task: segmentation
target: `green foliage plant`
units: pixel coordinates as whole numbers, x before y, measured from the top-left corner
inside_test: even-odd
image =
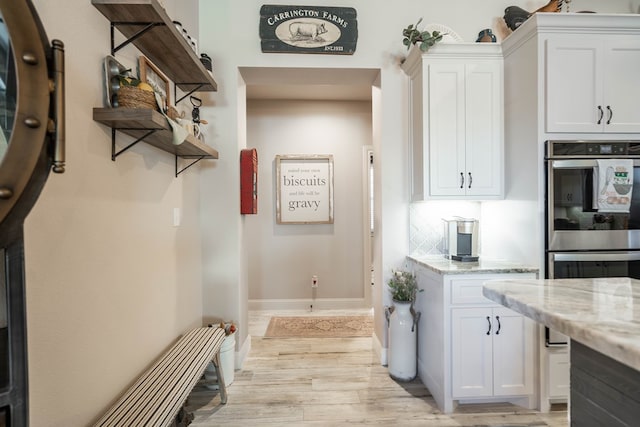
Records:
[[[390,290],[393,301],[404,302],[414,302],[416,298],[417,293],[423,290],[418,288],[416,277],[413,273],[401,270],[394,270],[391,277],[388,282],[388,286]]]
[[[441,41],[443,37],[447,33],[441,33],[437,31],[430,32],[428,31],[422,31],[418,30],[418,26],[422,21],[421,17],[415,25],[412,24],[405,28],[402,33],[403,37],[403,43],[408,49],[413,45],[419,43],[419,47],[422,52],[427,52],[429,48],[436,44],[436,42]]]

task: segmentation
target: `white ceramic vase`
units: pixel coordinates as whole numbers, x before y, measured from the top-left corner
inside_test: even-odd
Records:
[[[411,381],[416,377],[417,371],[417,325],[414,324],[414,317],[411,311],[411,302],[404,302],[394,301],[394,309],[389,318],[389,341],[388,370],[391,377],[396,380],[403,381]]]

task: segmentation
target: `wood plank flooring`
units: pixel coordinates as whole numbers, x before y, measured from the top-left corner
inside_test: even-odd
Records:
[[[544,414],[508,404],[480,405],[463,405],[453,414],[446,415],[440,412],[428,391],[418,379],[408,383],[396,382],[389,377],[386,367],[381,366],[373,350],[371,338],[263,338],[270,315],[300,315],[304,312],[251,312],[249,331],[252,336],[252,348],[242,369],[235,372],[235,381],[228,388],[228,404],[220,405],[218,393],[199,384],[189,396],[188,408],[195,416],[193,427],[273,425],[302,426],[387,425],[439,427],[491,427],[532,426],[567,427],[567,412],[562,410]],[[306,315],[332,315],[359,314],[363,311],[315,311]]]

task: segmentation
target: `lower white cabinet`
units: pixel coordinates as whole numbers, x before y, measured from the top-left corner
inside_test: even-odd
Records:
[[[452,380],[452,398],[529,395],[533,393],[534,354],[530,344],[531,339],[535,334],[535,325],[522,316],[508,309],[501,307],[491,308],[456,308],[451,310]]]
[[[481,294],[484,281],[519,278],[535,278],[537,273],[500,273],[440,274],[415,262],[414,268],[421,291],[417,296],[416,309],[421,312],[418,328],[418,375],[430,391],[441,410],[446,413],[452,412],[458,404],[490,401],[501,402],[507,401],[531,408],[536,407],[535,390],[535,370],[537,354],[537,326],[535,322],[487,299]]]

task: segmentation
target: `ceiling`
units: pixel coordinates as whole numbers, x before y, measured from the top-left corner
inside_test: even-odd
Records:
[[[240,72],[247,86],[247,99],[274,99],[313,100],[369,101],[371,101],[372,86],[378,81],[379,69],[323,68],[288,68],[266,67],[241,67]]]

